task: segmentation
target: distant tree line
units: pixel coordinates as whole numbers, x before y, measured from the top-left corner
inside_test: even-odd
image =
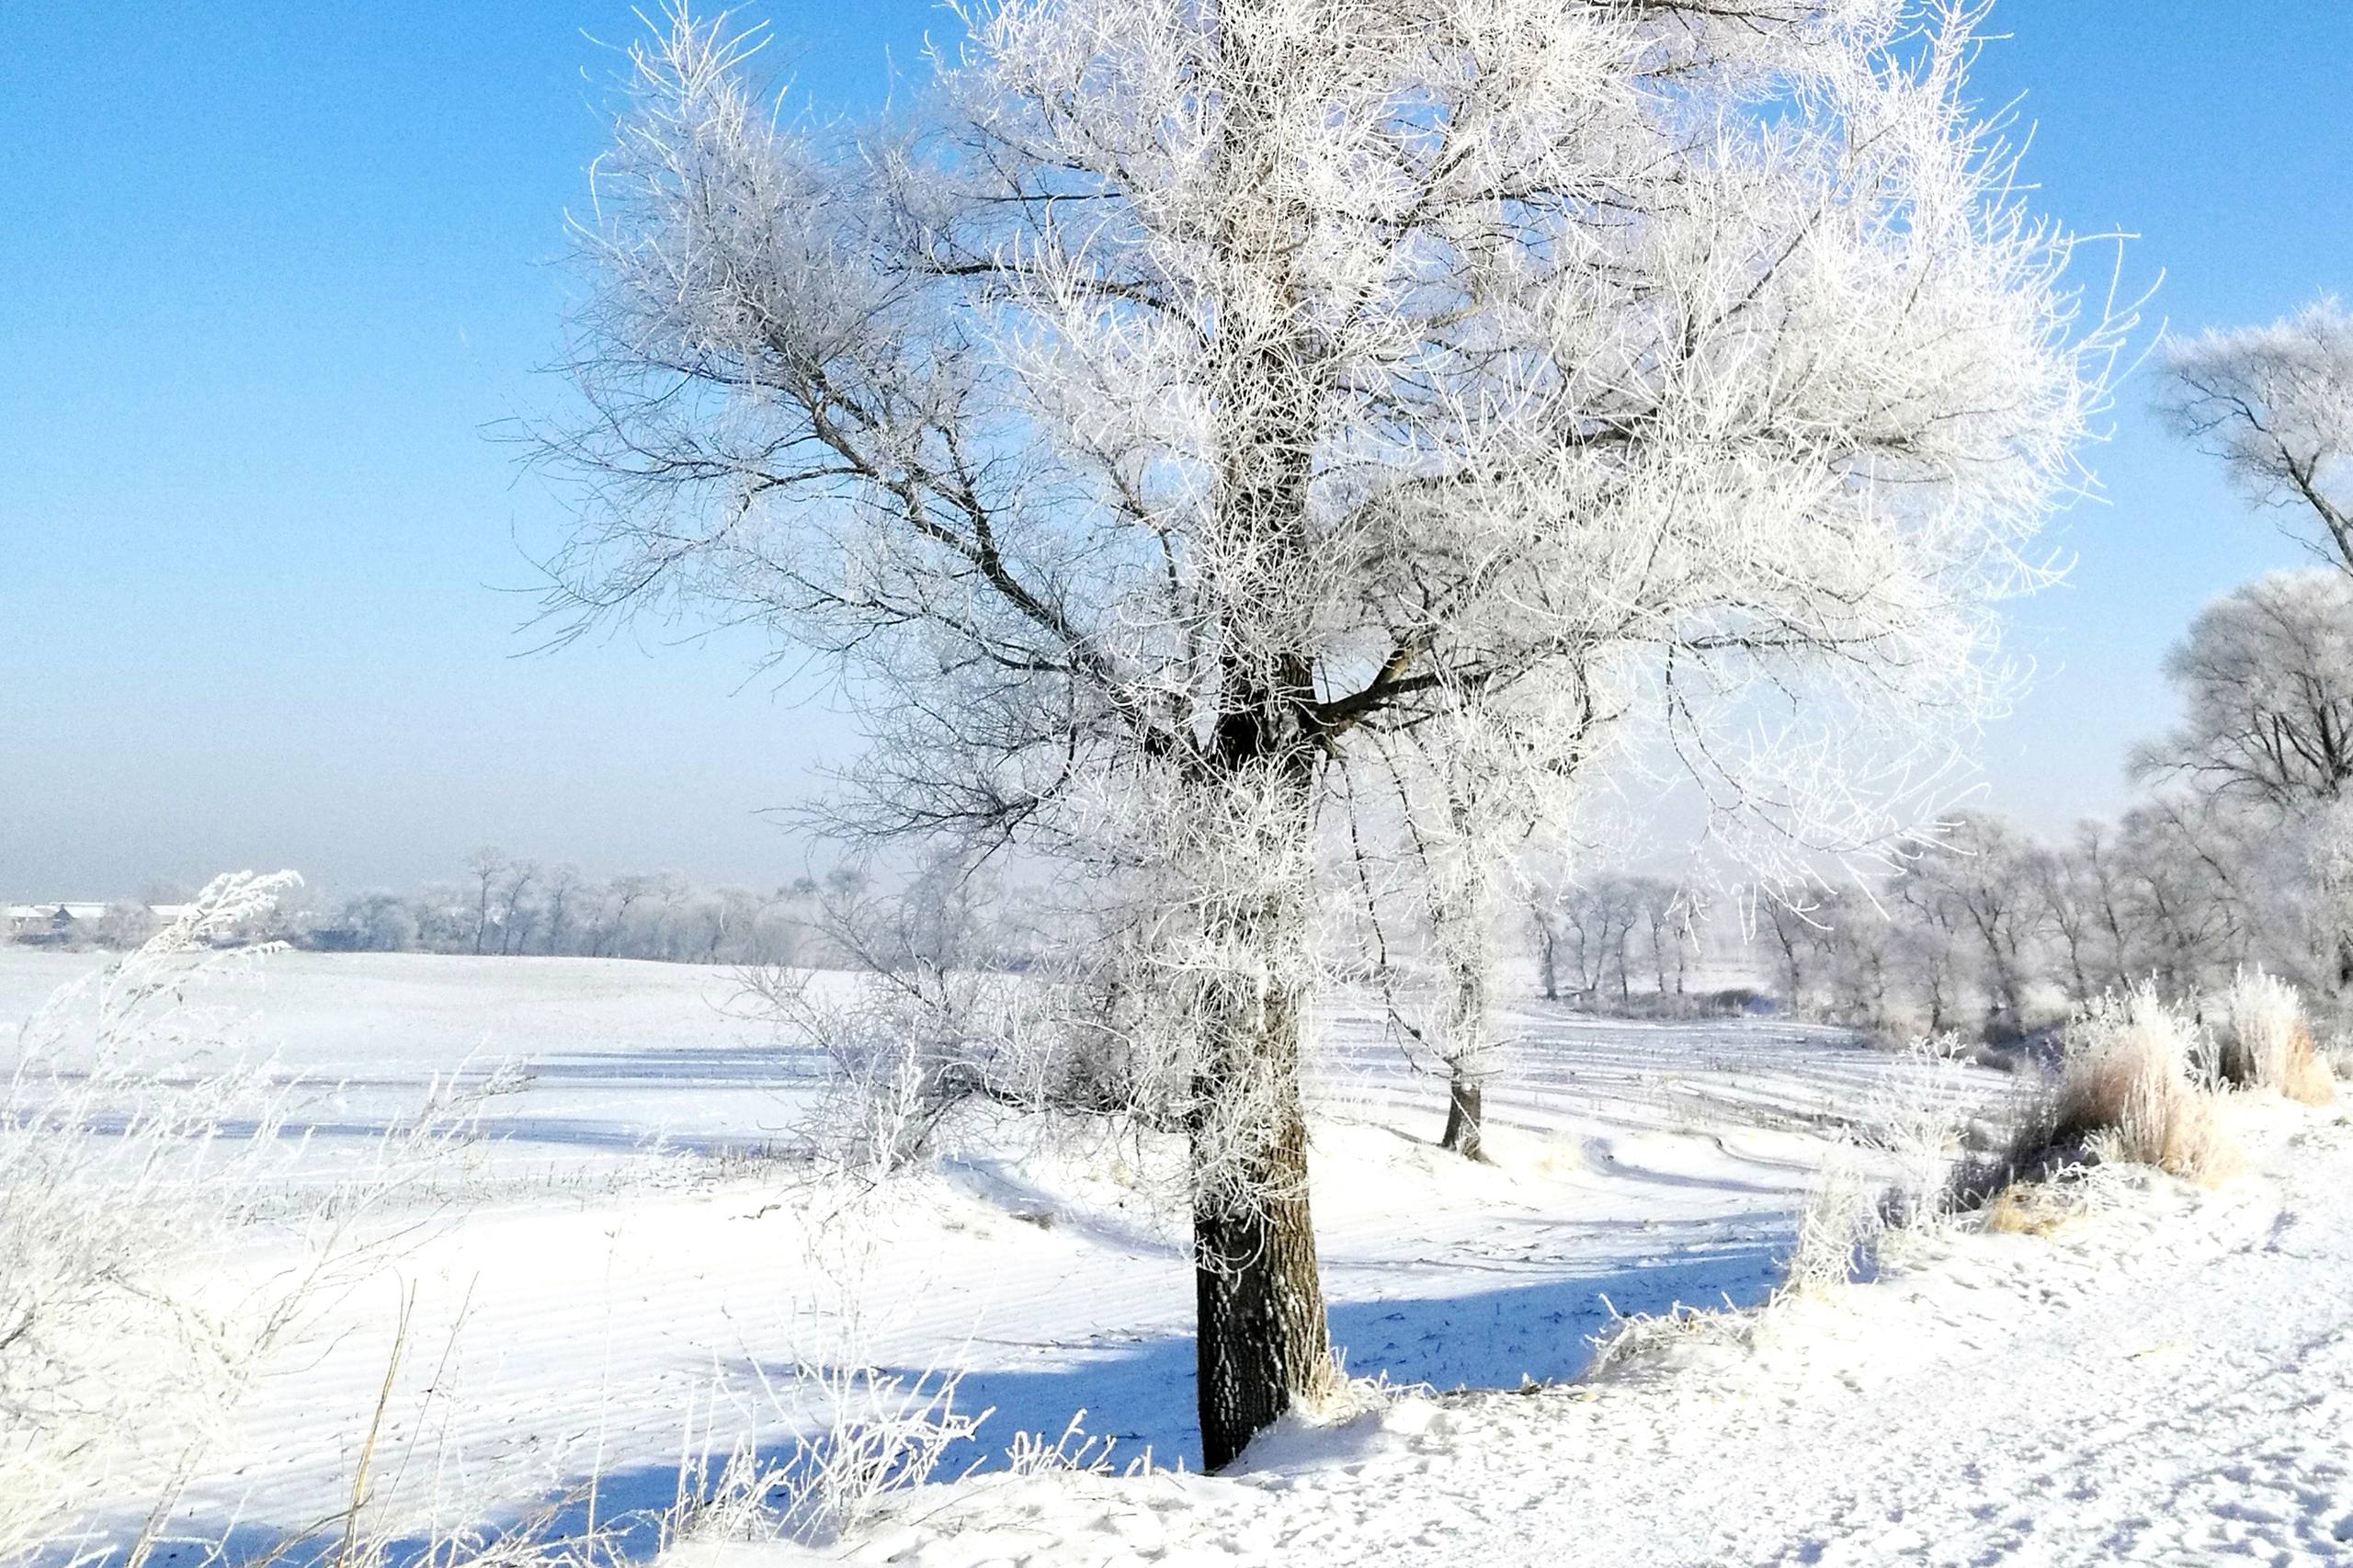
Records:
[[[2151,978],[2170,994],[2194,995],[2223,988],[2241,967],[2261,966],[2325,997],[2340,988],[2324,913],[2290,883],[2280,846],[2250,835],[2182,796],[2154,799],[2113,824],[2086,821],[2063,842],[2042,842],[1996,815],[1966,813],[1949,835],[1873,885],[1839,888],[1805,905],[1759,898],[1751,951],[1792,1010],[1897,1034],[1959,1029],[2000,1037],[2027,1033],[2103,994]]]
[[[2198,996],[2228,985],[2237,969],[2259,966],[2302,988],[2325,1019],[2341,1021],[2353,996],[2353,574],[2317,568],[2268,574],[2210,605],[2167,661],[2185,714],[2176,730],[2134,752],[2132,769],[2152,793],[2116,823],[2084,822],[2063,842],[2043,843],[1998,817],[1973,812],[1876,886],[1838,890],[1808,905],[1759,900],[1758,946],[1779,992],[1798,1009],[1888,1029],[1972,1028],[1995,1035],[2020,1033],[2106,993],[2148,979],[2170,994]]]
[[[819,962],[826,958],[814,924],[823,889],[809,876],[766,892],[741,885],[701,888],[679,872],[628,873],[595,880],[569,862],[548,863],[484,847],[469,856],[462,876],[413,892],[370,892],[350,898],[333,915],[288,935],[301,946],[340,951],[415,951],[493,956],[572,956],[766,965]]]
[[[1525,900],[1540,990],[1547,1000],[1572,1000],[1626,1011],[1640,994],[1659,1004],[1693,997],[1699,988],[1694,978],[1718,904],[1705,885],[1654,876],[1612,873],[1563,885],[1532,885]]]

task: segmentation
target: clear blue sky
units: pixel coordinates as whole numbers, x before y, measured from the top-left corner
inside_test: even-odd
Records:
[[[676,867],[709,881],[771,882],[799,869],[800,853],[757,812],[794,798],[848,728],[824,706],[744,678],[744,644],[635,638],[526,658],[530,552],[556,537],[560,505],[484,427],[561,395],[535,369],[555,356],[567,291],[561,222],[606,133],[609,51],[638,25],[624,4],[128,4],[98,9],[0,0],[0,895],[111,895],[227,866],[294,864],[342,889],[443,875],[476,843],[609,869]],[[1991,103],[2024,95],[2042,206],[2079,231],[2130,230],[2129,278],[2167,274],[2157,309],[2179,328],[2268,319],[2353,278],[2353,6],[2328,0],[2006,0],[1977,84]],[[2157,661],[2200,603],[2292,552],[2239,508],[2207,465],[2153,430],[2139,385],[2125,389],[2116,442],[2094,454],[2111,500],[2064,517],[2053,537],[2078,558],[2072,585],[2018,607],[2016,645],[2040,664],[2034,695],[1986,744],[1988,802],[2047,829],[2123,803],[2122,751],[2167,720]],[[923,0],[772,6],[800,85],[822,104],[870,107],[949,18]]]

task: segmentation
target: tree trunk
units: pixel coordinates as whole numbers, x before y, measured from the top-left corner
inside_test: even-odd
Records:
[[[1298,590],[1314,575],[1308,504],[1324,371],[1302,326],[1293,276],[1303,219],[1273,174],[1290,159],[1288,133],[1264,92],[1286,74],[1286,31],[1236,25],[1259,6],[1243,3],[1222,19],[1221,37],[1233,50],[1216,159],[1226,195],[1210,245],[1231,268],[1211,350],[1211,397],[1220,417],[1216,523],[1206,554],[1233,569],[1217,585],[1226,640],[1209,758],[1220,801],[1210,807],[1208,934],[1223,952],[1207,983],[1190,1118],[1197,1303],[1197,1394],[1205,1468],[1222,1469],[1297,1402],[1320,1397],[1334,1375],[1310,1210],[1299,1059],[1312,986],[1313,795],[1325,744],[1309,716],[1316,697],[1313,617]]]
[[[1334,1374],[1307,1188],[1306,1136],[1292,1076],[1291,1095],[1250,1176],[1264,1188],[1244,1202],[1222,1201],[1214,1192],[1196,1194],[1197,1389],[1204,1467],[1214,1471],[1234,1461],[1255,1437],[1302,1399],[1313,1401],[1325,1392]],[[1274,1027],[1296,1030],[1296,1021]]]
[[[1308,999],[1306,890],[1279,886],[1228,909],[1221,917],[1234,962],[1212,987],[1202,1056],[1196,1072],[1191,1131],[1197,1306],[1197,1390],[1204,1466],[1212,1471],[1233,1462],[1253,1437],[1301,1400],[1313,1400],[1327,1391],[1333,1369],[1308,1195],[1307,1142],[1298,1075]],[[1302,845],[1307,829],[1304,789],[1296,790]]]
[[[1448,903],[1442,926],[1450,922],[1456,927],[1445,932],[1452,985],[1444,1037],[1449,1071],[1449,1113],[1441,1146],[1472,1159],[1483,1158],[1482,1086],[1494,1067],[1489,1007],[1489,943],[1486,865],[1474,862],[1466,867],[1457,900]]]
[[[1449,1109],[1441,1146],[1472,1160],[1483,1160],[1483,1085],[1477,1080],[1467,1076],[1458,1069],[1449,1077]]]
[[[1316,761],[1297,715],[1313,687],[1304,657],[1276,660],[1276,681],[1265,684],[1250,669],[1230,670],[1213,744],[1223,778],[1202,824],[1211,851],[1206,904],[1213,957],[1199,1004],[1201,1032],[1189,1120],[1197,1299],[1197,1394],[1205,1469],[1221,1470],[1296,1403],[1321,1398],[1334,1373],[1309,1203],[1306,1132],[1299,1079],[1303,1038],[1313,987],[1313,799]]]

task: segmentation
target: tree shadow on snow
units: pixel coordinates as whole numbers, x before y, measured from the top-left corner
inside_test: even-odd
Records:
[[[1401,1267],[1337,1261],[1326,1269],[1333,1339],[1350,1376],[1438,1390],[1501,1389],[1575,1379],[1586,1368],[1612,1314],[1660,1313],[1676,1304],[1749,1306],[1763,1300],[1776,1282],[1784,1231],[1768,1230],[1696,1250],[1672,1227],[1655,1227],[1657,1252],[1651,1257],[1606,1261],[1586,1273],[1536,1264],[1495,1264],[1518,1280],[1482,1291],[1370,1298]],[[1086,1435],[1117,1439],[1110,1460],[1115,1471],[1148,1452],[1163,1468],[1199,1463],[1199,1430],[1194,1410],[1194,1346],[1190,1335],[1164,1333],[1070,1345],[979,1337],[954,1402],[960,1413],[991,1412],[974,1437],[949,1450],[933,1479],[1001,1469],[1015,1435],[1028,1432],[1055,1442],[1082,1411]],[[665,1463],[607,1471],[597,1480],[598,1518],[610,1521],[645,1515],[618,1543],[622,1558],[647,1557],[656,1543],[650,1517],[671,1505],[679,1491],[677,1467]],[[222,1564],[252,1563],[278,1550],[295,1520],[182,1518],[173,1532],[189,1540],[222,1542]],[[722,1370],[738,1390],[793,1386],[790,1369],[737,1360]],[[756,1432],[763,1454],[782,1460],[807,1425],[773,1413]],[[393,1542],[386,1559],[394,1564],[421,1557],[430,1543],[420,1536]],[[191,1568],[206,1552],[166,1550],[156,1556],[157,1568]],[[551,1528],[560,1534],[585,1525],[585,1506],[559,1514]],[[882,1367],[876,1371],[912,1385],[925,1373],[913,1367]],[[726,1456],[722,1450],[707,1461],[714,1476]]]

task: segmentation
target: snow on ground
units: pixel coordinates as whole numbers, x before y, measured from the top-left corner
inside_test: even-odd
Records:
[[[2353,1562],[2353,1127],[2279,1106],[2242,1105],[2251,1169],[2217,1193],[2146,1176],[2112,1207],[2048,1237],[1959,1233],[1924,1242],[1876,1283],[1772,1309],[1748,1345],[1688,1341],[1680,1357],[1576,1385],[1608,1312],[1762,1299],[1834,1127],[1868,1117],[1907,1064],[1840,1032],[1753,1019],[1646,1025],[1528,1007],[1506,1078],[1490,1094],[1497,1164],[1475,1167],[1432,1148],[1443,1098],[1360,1012],[1333,1011],[1314,1083],[1316,1214],[1336,1335],[1352,1372],[1442,1390],[1341,1427],[1276,1432],[1229,1478],[980,1475],[911,1494],[852,1558],[923,1565],[1165,1562],[2038,1563]],[[210,1447],[171,1529],[248,1557],[333,1514],[348,1496],[406,1302],[409,1320],[369,1477],[377,1521],[410,1532],[596,1481],[600,1518],[670,1501],[681,1452],[788,1437],[810,1414],[794,1366],[847,1355],[911,1376],[950,1361],[969,1368],[960,1403],[995,1412],[948,1472],[1000,1456],[1017,1430],[1060,1434],[1070,1417],[1165,1464],[1193,1457],[1189,1281],[1169,1196],[1125,1150],[1080,1151],[1003,1126],[965,1142],[939,1171],[841,1210],[790,1160],[712,1158],[773,1145],[806,1108],[813,1062],[731,1015],[725,972],[631,963],[291,955],[270,967],[259,1041],[319,1083],[325,1139],[363,1137],[467,1059],[518,1058],[529,1086],[495,1103],[493,1147],[350,1273]],[[19,1012],[77,961],[7,954],[0,1008]],[[693,1546],[670,1568],[778,1568],[781,1548]],[[124,1528],[146,1493],[126,1471],[100,1512]],[[2005,1080],[1970,1069],[1958,1092],[1998,1096]]]
[[[487,1165],[515,1183],[593,1172],[641,1158],[654,1142],[684,1153],[757,1149],[785,1134],[816,1065],[807,1051],[779,1048],[765,1027],[743,1017],[736,974],[727,968],[605,960],[289,952],[268,959],[256,985],[231,985],[218,1000],[253,1014],[253,1045],[309,1083],[290,1130],[329,1143],[374,1137],[388,1122],[415,1115],[437,1077],[460,1073],[477,1080],[502,1062],[520,1065],[530,1078],[525,1090],[491,1101],[485,1115],[496,1141]],[[106,956],[0,948],[0,1027],[25,1016],[55,990],[104,964]]]
[[[853,1560],[933,1568],[982,1563],[1652,1564],[2320,1564],[2353,1562],[2353,1126],[2275,1102],[2234,1108],[2252,1152],[2251,1171],[2210,1194],[2152,1173],[2136,1174],[2113,1205],[2047,1236],[1959,1233],[1917,1244],[1904,1265],[1873,1282],[1776,1306],[1760,1318],[1753,1346],[1694,1342],[1688,1353],[1583,1385],[1410,1399],[1339,1429],[1283,1428],[1260,1440],[1233,1476],[982,1478],[909,1495],[896,1522],[858,1543]],[[688,1545],[669,1568],[772,1568],[789,1550]]]
[[[1195,1459],[1189,1277],[1169,1191],[1130,1150],[1086,1156],[1016,1136],[967,1141],[936,1175],[897,1187],[840,1220],[791,1161],[710,1158],[772,1145],[806,1108],[814,1062],[732,1015],[726,971],[626,962],[289,954],[269,964],[256,1040],[319,1085],[321,1138],[359,1140],[414,1107],[435,1074],[496,1057],[520,1061],[529,1086],[493,1104],[493,1149],[347,1278],[210,1447],[172,1529],[250,1553],[333,1514],[347,1497],[398,1339],[401,1350],[369,1477],[378,1518],[396,1529],[519,1506],[596,1475],[600,1518],[671,1501],[681,1451],[787,1437],[809,1411],[792,1368],[846,1356],[911,1374],[951,1361],[968,1368],[960,1404],[995,1410],[963,1463],[1000,1456],[1017,1430],[1058,1434],[1082,1407],[1087,1430],[1168,1463]],[[1443,1084],[1415,1072],[1364,1014],[1334,1013],[1314,1084],[1316,1217],[1336,1337],[1353,1373],[1443,1388],[1506,1388],[1577,1374],[1613,1305],[1627,1312],[1763,1295],[1834,1128],[1904,1070],[1900,1061],[1837,1031],[1750,1019],[1677,1024],[1608,1022],[1538,1007],[1514,1017],[1525,1037],[1490,1102],[1496,1165],[1477,1167],[1431,1147],[1443,1116]],[[18,1011],[81,964],[56,955],[6,955],[0,995]],[[99,1504],[118,1525],[132,1517],[152,1480],[131,1470]]]

